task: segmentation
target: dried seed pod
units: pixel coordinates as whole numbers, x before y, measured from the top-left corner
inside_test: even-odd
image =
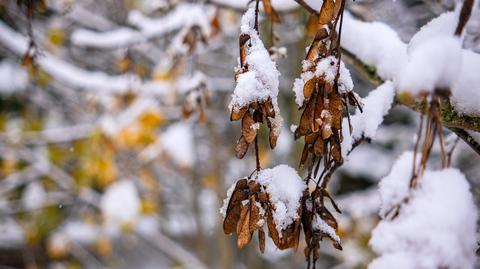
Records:
[[[244,136],[241,136],[237,143],[235,147],[236,157],[240,159],[242,159],[245,155],[248,149],[249,145]]]

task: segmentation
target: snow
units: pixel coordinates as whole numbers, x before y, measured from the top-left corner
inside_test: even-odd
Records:
[[[403,204],[397,217],[391,220],[382,220],[372,233],[370,244],[380,256],[369,265],[368,269],[399,268],[416,268],[427,269],[444,268],[463,269],[474,268],[476,243],[476,223],[478,215],[468,183],[464,175],[457,169],[450,168],[438,171],[426,171],[419,181],[418,188],[412,190],[409,196],[409,201]],[[411,177],[402,171],[396,171],[396,180],[405,182]],[[391,194],[398,198],[405,195],[405,189],[402,185],[395,188],[400,193],[398,195],[391,189]],[[408,162],[408,157],[404,157],[401,165],[406,166]],[[402,167],[406,170],[411,171],[408,167]]]
[[[381,204],[379,214],[381,217],[385,217],[389,211],[402,203],[410,194],[410,180],[413,172],[412,168],[413,160],[413,152],[404,152],[397,160],[394,164],[389,174],[380,181],[379,185],[379,189]],[[417,157],[417,163],[420,158],[420,153]]]
[[[122,180],[114,183],[107,188],[101,199],[100,204],[101,211],[105,218],[107,224],[110,224],[114,226],[125,224],[134,223],[140,215],[140,199],[136,188],[133,182],[125,180]]]
[[[462,113],[470,113],[480,115],[479,103],[480,97],[480,78],[479,74],[480,66],[480,55],[476,53],[467,50],[463,50],[462,57],[462,64],[458,79],[453,83],[451,100],[456,110]]]
[[[206,35],[210,35],[210,19],[212,15],[212,9],[198,4],[182,3],[176,6],[173,10],[166,15],[160,18],[148,18],[139,11],[131,11],[127,18],[128,23],[141,30],[139,31],[125,27],[103,32],[98,32],[82,29],[77,30],[72,33],[71,39],[74,44],[78,46],[90,47],[103,49],[125,47],[137,43],[146,41],[149,39],[169,33],[182,28],[188,28],[194,25],[198,25]]]
[[[351,136],[345,135],[342,144],[342,152],[344,156],[350,151],[354,142],[363,137],[374,138],[377,131],[382,122],[384,117],[390,109],[394,100],[395,92],[394,84],[390,81],[386,81],[374,90],[370,92],[368,96],[362,99],[363,107],[363,113],[361,113],[357,107],[356,115],[351,116],[351,123],[353,130]],[[348,133],[348,124],[347,119],[344,119],[343,130],[344,135]]]
[[[300,206],[300,200],[306,187],[305,182],[301,179],[296,170],[286,165],[279,165],[273,168],[261,170],[256,176],[255,179],[260,184],[261,184],[269,195],[270,200],[274,207],[273,219],[277,226],[280,235],[282,230],[287,228],[293,221],[299,217],[297,210]]]
[[[480,55],[471,51],[462,48],[462,39],[453,35],[458,19],[458,9],[454,12],[447,12],[432,20],[413,36],[408,44],[404,43],[390,27],[380,22],[362,22],[353,18],[350,14],[345,13],[344,23],[342,31],[342,46],[366,64],[374,66],[378,75],[385,80],[392,80],[399,91],[407,91],[413,94],[428,93],[437,88],[443,88],[450,89],[452,93],[451,99],[457,111],[462,113],[480,115],[480,110],[476,101],[480,98],[480,77],[477,73],[480,68]]]
[[[259,37],[257,32],[253,29],[254,17],[254,8],[250,7],[242,18],[241,33],[250,35],[249,45],[246,46],[246,61],[249,71],[239,75],[237,79],[237,84],[235,88],[229,108],[230,110],[234,109],[238,109],[254,101],[265,101],[270,97],[275,108],[275,111],[278,112],[277,95],[278,95],[279,77],[280,74],[270,56],[263,43]]]
[[[0,94],[10,94],[20,90],[24,90],[28,84],[28,74],[20,65],[10,61],[5,60],[0,62]]]
[[[25,190],[24,191],[22,198],[22,202],[24,206],[27,210],[34,210],[42,207],[46,201],[47,197],[45,190],[40,182],[36,181],[33,182],[28,184]]]
[[[457,14],[453,12],[447,12],[434,19],[424,26],[412,38],[407,48],[408,58],[408,63],[403,67],[398,76],[398,84],[399,90],[404,90],[416,94],[423,92],[431,92],[435,89],[442,88],[450,88],[454,82],[458,77],[461,65],[462,47],[461,41],[459,37],[454,36],[455,27],[458,21]]]
[[[316,214],[312,222],[312,227],[314,231],[319,231],[326,234],[333,240],[339,243],[341,242],[340,239],[336,233],[335,229],[326,223],[320,216]]]
[[[303,91],[305,85],[308,81],[314,77],[320,77],[327,82],[333,85],[337,74],[337,67],[338,60],[334,56],[330,56],[320,60],[315,67],[315,72],[308,71],[311,63],[307,61],[304,61],[302,67],[303,71],[300,78],[295,79],[294,83],[293,90],[295,94],[295,102],[299,107],[303,105],[305,99]],[[346,67],[343,61],[340,62],[339,77],[339,92],[344,93],[352,91],[354,86],[351,76],[350,71]]]
[[[353,18],[351,14],[345,12],[343,23],[341,43],[342,47],[346,49],[367,64],[372,65],[377,68],[377,74],[384,79],[391,79],[399,72],[400,68],[404,66],[407,61],[407,47],[405,43],[401,41],[397,33],[388,26],[379,22],[362,22]]]
[[[185,167],[192,167],[195,161],[194,148],[194,140],[191,127],[188,124],[181,122],[170,125],[162,134],[160,140],[161,147],[164,151],[174,162],[180,166]]]

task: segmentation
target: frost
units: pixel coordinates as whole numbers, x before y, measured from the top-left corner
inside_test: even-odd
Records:
[[[256,179],[265,189],[269,196],[275,210],[274,209],[273,219],[277,226],[277,229],[281,235],[282,230],[287,228],[293,221],[299,217],[297,209],[300,207],[300,200],[306,187],[305,182],[301,179],[296,170],[286,165],[279,165],[273,168],[261,170],[258,174]]]
[[[107,222],[113,224],[123,224],[135,222],[140,214],[140,199],[135,185],[129,181],[124,180],[111,184],[101,198],[100,207],[103,214]]]
[[[396,268],[423,268],[427,269],[444,268],[473,268],[475,260],[477,211],[465,177],[459,170],[451,168],[438,171],[426,171],[420,179],[418,187],[410,191],[408,186],[412,169],[412,152],[403,154],[394,166],[390,175],[384,178],[380,184],[380,192],[382,199],[382,208],[381,215],[388,208],[402,201],[398,215],[392,219],[383,219],[373,231],[370,243],[373,248],[380,256],[369,265],[369,269]]]

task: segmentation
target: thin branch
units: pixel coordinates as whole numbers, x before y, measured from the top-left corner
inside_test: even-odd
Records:
[[[318,14],[318,11],[314,9],[303,0],[295,0],[295,2],[296,2],[301,6],[307,11],[310,13],[314,14]]]
[[[470,18],[472,12],[474,1],[475,0],[464,0],[461,11],[459,17],[459,21],[455,31],[455,35],[459,37],[462,33],[465,27],[465,26]]]
[[[450,128],[450,130],[451,130],[466,143],[478,154],[480,155],[480,143],[475,140],[468,132],[463,129],[457,128]]]

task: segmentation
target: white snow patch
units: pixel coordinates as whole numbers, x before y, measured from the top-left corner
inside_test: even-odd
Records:
[[[398,268],[420,268],[424,269],[445,268],[460,268],[465,269],[474,268],[476,243],[476,224],[478,212],[469,189],[469,185],[464,175],[457,169],[450,168],[438,171],[426,171],[420,179],[417,188],[411,191],[408,202],[402,204],[399,215],[392,220],[382,220],[374,230],[370,242],[371,246],[380,256],[369,265],[369,269]],[[400,162],[399,166],[390,177],[387,177],[390,195],[398,199],[406,195],[406,191],[403,182],[399,186],[393,187],[392,180],[404,182],[411,177],[402,170],[412,170],[407,167],[404,169],[397,169],[412,163],[407,156],[412,154],[408,153]],[[385,204],[383,208],[387,207],[391,204]],[[386,194],[385,187],[382,193]]]
[[[181,166],[188,167],[192,167],[195,161],[194,148],[194,140],[192,132],[191,126],[182,122],[181,122],[170,125],[164,132],[159,139],[160,139],[161,146],[166,154],[177,164]]]
[[[276,227],[280,235],[282,230],[287,228],[293,221],[299,217],[297,211],[300,205],[300,200],[306,187],[305,182],[301,179],[296,170],[286,165],[279,165],[273,168],[261,170],[257,175],[256,180],[264,187],[270,198],[270,201],[274,204],[275,210],[273,216],[274,222],[278,225]]]
[[[125,180],[122,180],[114,183],[108,187],[106,191],[103,195],[100,202],[100,207],[106,221],[106,223],[115,226],[128,223],[132,223],[136,221],[140,214],[140,200],[138,192],[133,182]]]

